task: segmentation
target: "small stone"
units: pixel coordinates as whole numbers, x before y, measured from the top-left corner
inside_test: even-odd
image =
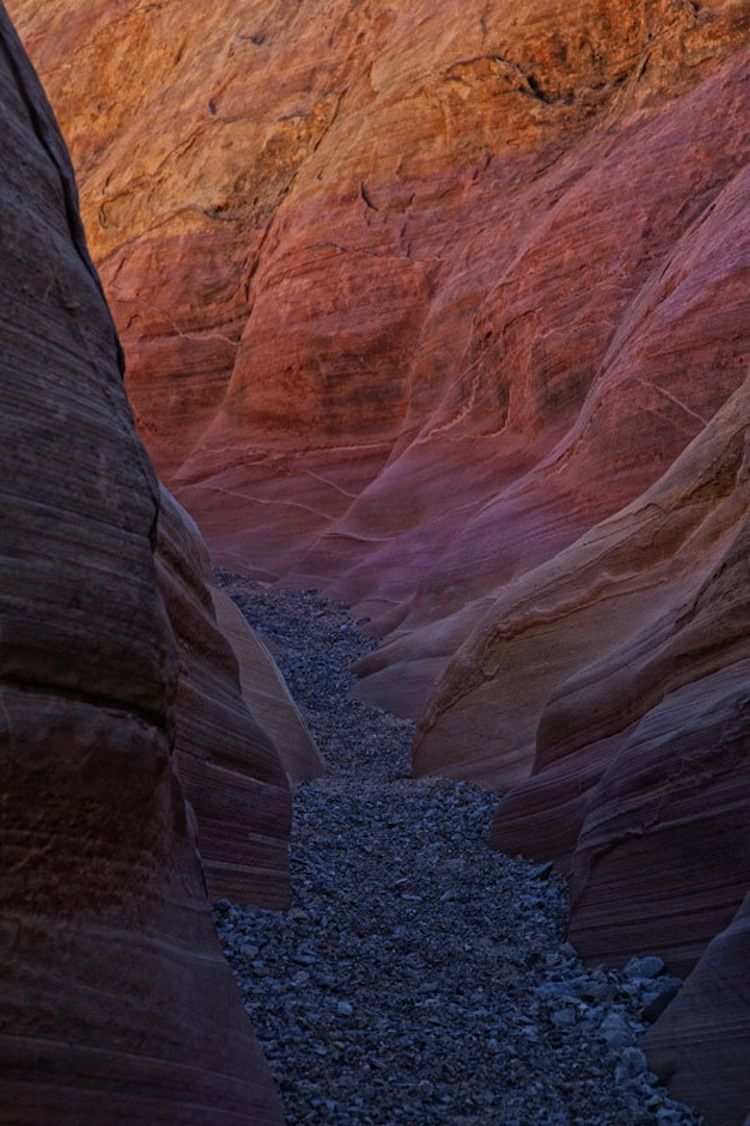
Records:
[[[576,1011],[572,1008],[568,1007],[557,1010],[553,1012],[550,1018],[553,1024],[560,1026],[566,1026],[575,1025],[577,1018]]]
[[[354,1011],[351,1003],[347,1001],[339,1001],[336,1006],[336,1011],[338,1015],[345,1016],[352,1016]]]
[[[616,1068],[615,1077],[618,1084],[629,1082],[637,1078],[648,1070],[648,1063],[644,1052],[636,1047],[627,1047],[622,1051]]]
[[[681,980],[674,978],[662,978],[658,980],[659,985],[665,983],[664,987],[643,995],[643,1019],[652,1024],[661,1016],[668,1006],[677,996],[682,984]]]
[[[617,1050],[627,1048],[634,1044],[635,1036],[626,1017],[622,1014],[610,1012],[603,1020],[599,1030],[600,1035],[612,1049]]]
[[[553,871],[554,866],[552,862],[546,862],[536,866],[530,870],[529,874],[530,878],[534,879],[543,880],[549,877]]]
[[[630,978],[644,978],[649,979],[657,977],[665,971],[665,964],[662,959],[654,955],[649,955],[645,956],[631,958],[625,967],[624,974]]]

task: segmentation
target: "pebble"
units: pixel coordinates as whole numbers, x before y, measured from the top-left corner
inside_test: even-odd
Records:
[[[439,779],[409,780],[412,724],[353,699],[351,665],[375,646],[345,610],[310,591],[284,591],[223,573],[218,578],[270,646],[330,767],[328,777],[301,785],[296,792],[290,858],[294,900],[290,912],[281,913],[220,901],[215,913],[219,935],[283,1096],[288,1126],[605,1126],[697,1126],[701,1119],[658,1086],[639,1043],[648,1010],[679,987],[665,972],[661,960],[645,953],[619,973],[605,967],[584,968],[566,937],[567,893],[552,867],[496,853],[486,845],[496,797],[465,783]]]
[[[662,959],[657,956],[651,955],[631,958],[625,968],[625,975],[631,978],[642,979],[648,979],[655,978],[665,972],[665,964]]]

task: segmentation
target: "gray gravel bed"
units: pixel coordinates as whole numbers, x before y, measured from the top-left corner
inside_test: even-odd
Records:
[[[296,793],[291,855],[293,906],[283,914],[221,901],[215,908],[219,935],[284,1098],[288,1126],[305,1123],[339,1126],[464,1126],[685,1125],[702,1121],[657,1086],[638,1043],[642,1033],[680,986],[657,957],[634,959],[624,972],[583,967],[565,940],[566,888],[548,867],[493,852],[486,843],[496,796],[462,783],[405,780],[412,725],[352,699],[350,664],[373,645],[341,606],[326,604],[316,593],[283,591],[221,573],[218,578],[271,647],[334,773],[327,778],[302,785]]]

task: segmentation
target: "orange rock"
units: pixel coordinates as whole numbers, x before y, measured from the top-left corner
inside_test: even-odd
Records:
[[[746,618],[744,437],[748,426],[750,187],[750,18],[746,4],[535,0],[494,6],[472,0],[390,6],[316,0],[295,8],[237,1],[128,7],[113,0],[15,0],[14,7],[68,129],[82,183],[86,221],[125,344],[138,425],[167,482],[195,516],[219,560],[263,579],[316,586],[372,617],[383,644],[359,666],[366,698],[423,717],[414,757],[417,771],[469,778],[507,792],[493,835],[498,846],[560,859],[574,878],[572,934],[587,955],[614,958],[650,947],[685,969],[729,921],[748,885],[744,695]]]
[[[159,587],[156,554],[161,525],[158,482],[135,431],[125,394],[116,334],[83,238],[72,171],[49,107],[5,13],[0,7],[0,146],[2,233],[0,264],[0,459],[3,463],[0,688],[0,949],[0,1119],[22,1126],[98,1124],[181,1126],[236,1123],[280,1126],[281,1107],[215,936],[188,807],[174,769],[173,742],[198,720],[183,713],[179,646]],[[229,650],[214,641],[212,655],[216,696],[241,699]],[[184,599],[196,604],[209,597],[193,573],[185,572]],[[270,830],[278,854],[288,820],[288,796]],[[269,754],[269,774],[285,780]],[[241,729],[238,702],[233,730]]]
[[[656,480],[740,382],[748,344],[742,261],[734,241],[743,206],[738,179],[750,152],[745,75],[750,28],[744,5],[654,3],[646,15],[621,0],[529,0],[519,5],[415,3],[389,7],[313,2],[295,10],[237,1],[133,7],[107,2],[14,0],[13,7],[68,131],[82,184],[86,222],[128,354],[130,391],[143,436],[171,488],[195,516],[220,560],[261,577],[315,585],[354,603],[386,638],[380,652],[361,666],[367,697],[416,715],[451,658],[501,588],[553,556]]]

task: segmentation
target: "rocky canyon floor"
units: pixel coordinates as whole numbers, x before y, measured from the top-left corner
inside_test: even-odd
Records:
[[[284,592],[222,572],[217,576],[272,651],[329,765],[328,777],[302,784],[295,795],[292,852],[293,903],[290,912],[278,913],[223,901],[215,907],[219,934],[284,1099],[287,1122],[344,1126],[450,1124],[454,1126],[697,1124],[701,1118],[673,1101],[650,1073],[638,1040],[680,985],[648,951],[620,972],[582,966],[565,937],[566,889],[548,867],[496,853],[486,845],[495,796],[465,784],[438,780],[409,781],[410,724],[355,700],[350,666],[374,645],[344,607],[325,602],[313,592]]]

